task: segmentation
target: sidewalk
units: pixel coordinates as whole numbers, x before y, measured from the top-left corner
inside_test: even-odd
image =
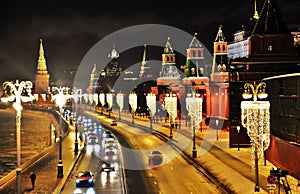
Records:
[[[209,128],[204,128],[201,132],[197,130],[196,136],[197,158],[194,159],[208,169],[220,180],[226,185],[238,194],[263,193],[273,193],[267,189],[267,177],[269,176],[271,168],[277,169],[273,164],[266,160],[266,165],[264,165],[264,160],[259,161],[258,174],[259,172],[259,182],[260,192],[254,192],[255,182],[255,170],[251,167],[255,165],[252,156],[252,148],[240,148],[240,151],[236,148],[229,148],[229,132],[224,130],[218,131],[218,141],[216,137],[216,130]],[[163,121],[158,123],[153,123],[153,129],[160,131],[169,136],[170,133],[169,124]],[[185,126],[185,122],[181,122],[181,127],[173,131],[173,137],[176,138],[176,133],[179,133],[191,138],[191,128]],[[292,191],[289,193],[300,193],[300,187],[298,187],[298,181],[294,178],[290,176],[286,176]],[[140,126],[149,127],[150,125],[148,118],[146,117],[135,116],[134,122],[136,127]],[[131,122],[132,119],[130,114],[123,113],[121,116],[121,120]],[[104,116],[100,116],[101,120],[109,123],[114,118],[112,113],[110,118]],[[189,148],[188,146],[184,151],[192,156],[192,143]],[[282,184],[280,187],[280,193],[285,194]],[[272,191],[274,193],[278,193],[278,184],[276,184],[276,189]],[[117,113],[116,117],[117,121],[119,117]],[[172,142],[176,145],[176,140]],[[90,112],[92,114],[96,113]]]
[[[56,194],[59,192],[70,173],[76,162],[79,158],[84,147],[83,143],[79,143],[79,151],[76,155],[74,152],[75,128],[73,125],[69,125],[69,132],[63,137],[62,146],[62,154],[63,168],[64,178],[57,178],[57,169],[59,153],[59,142],[56,142],[55,144],[43,151],[49,153],[44,156],[33,162],[33,164],[28,168],[22,169],[21,180],[21,190],[24,194],[28,193],[33,194],[50,194],[54,193]],[[17,193],[16,187],[16,180],[14,179],[2,188],[1,187],[0,193],[13,194]],[[31,184],[29,176],[32,170],[36,175],[35,188],[31,191]]]

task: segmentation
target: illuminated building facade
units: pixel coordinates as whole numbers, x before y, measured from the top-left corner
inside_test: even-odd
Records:
[[[268,160],[272,162],[276,166],[281,167],[281,169],[288,169],[290,175],[294,177],[300,177],[300,168],[299,164],[300,160],[300,151],[299,147],[300,143],[300,79],[300,73],[291,73],[293,74],[288,74],[270,77],[263,79],[267,86],[266,87],[270,103],[274,105],[270,107],[270,133],[271,131],[270,140],[270,145],[266,153]]]
[[[241,125],[240,121],[241,113],[240,105],[242,100],[243,87],[245,83],[260,82],[263,78],[290,73],[299,72],[299,55],[297,56],[292,34],[288,30],[287,25],[282,18],[277,4],[276,0],[265,0],[259,15],[256,18],[256,13],[250,20],[249,25],[244,27],[239,31],[234,34],[234,40],[228,44],[229,74],[229,106],[230,138],[230,147],[236,147],[237,132],[236,128]],[[246,129],[241,128],[240,136],[241,145],[250,145],[249,138],[246,133]]]

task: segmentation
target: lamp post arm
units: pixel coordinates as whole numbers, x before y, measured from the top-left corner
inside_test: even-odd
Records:
[[[254,84],[250,83],[246,83],[244,86],[246,92],[247,91],[251,89],[251,90],[253,94],[253,100],[256,101],[257,101],[257,98],[259,93],[259,89],[264,88],[262,89],[266,88],[266,84],[263,82],[262,82],[257,85],[256,85],[255,81]]]

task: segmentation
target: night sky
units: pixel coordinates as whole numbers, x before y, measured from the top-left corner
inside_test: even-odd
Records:
[[[217,1],[158,1],[103,1],[64,0],[58,1],[54,0],[34,1],[7,1],[1,3],[0,14],[0,20],[1,24],[0,31],[0,62],[1,66],[0,77],[1,82],[10,80],[21,79],[34,80],[38,56],[39,43],[39,39],[42,38],[45,52],[45,56],[49,72],[52,80],[58,79],[60,72],[64,69],[76,69],[87,52],[101,39],[114,32],[130,26],[141,24],[161,24],[171,26],[182,30],[192,35],[196,32],[198,33],[198,39],[211,51],[213,42],[217,33],[219,25],[222,24],[224,33],[227,41],[232,41],[234,31],[240,30],[242,25],[248,23],[249,18],[253,16],[254,5],[253,0],[243,1],[239,0]],[[277,0],[282,16],[288,25],[300,24],[299,16],[300,6],[300,0]],[[257,10],[260,11],[262,4],[265,0],[257,0]],[[118,43],[116,42],[116,49],[118,49]],[[161,52],[156,54],[161,57]],[[129,63],[127,60],[122,63]],[[108,47],[108,52],[112,49]]]

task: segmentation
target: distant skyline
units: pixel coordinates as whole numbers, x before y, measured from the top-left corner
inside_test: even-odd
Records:
[[[248,1],[240,1],[236,0],[228,1],[183,1],[179,3],[175,1],[130,1],[126,2],[110,1],[112,3],[97,1],[84,1],[80,0],[76,1],[65,0],[59,1],[28,1],[12,2],[10,1],[1,6],[0,15],[1,28],[0,37],[0,63],[1,65],[0,78],[1,83],[8,80],[13,81],[16,79],[25,79],[34,81],[38,56],[39,43],[39,39],[42,38],[45,52],[45,56],[48,70],[51,75],[50,79],[55,81],[62,76],[60,72],[65,69],[76,69],[87,52],[100,40],[106,36],[114,32],[130,26],[141,24],[159,24],[168,25],[182,30],[192,35],[197,32],[199,40],[211,51],[214,40],[218,30],[219,25],[223,25],[223,31],[227,41],[233,40],[233,33],[241,28],[242,25],[247,25],[254,12],[254,0]],[[277,0],[281,14],[284,19],[289,26],[300,24],[299,18],[300,0]],[[264,0],[257,0],[257,10],[259,13]],[[142,50],[135,56],[141,60],[141,56]],[[118,49],[118,43],[116,42],[116,49]],[[112,46],[108,50],[110,53]],[[157,53],[158,57],[162,53]],[[127,66],[131,64],[124,64]]]

